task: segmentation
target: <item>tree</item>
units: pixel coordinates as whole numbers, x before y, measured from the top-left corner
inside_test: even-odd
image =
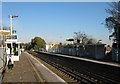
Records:
[[[96,39],[90,38],[89,40],[88,38],[87,44],[97,44],[98,43]],[[102,43],[101,42],[101,44],[102,44]]]
[[[74,32],[75,36],[75,38],[74,38],[76,42],[76,43],[80,43],[85,44],[88,39],[87,40],[87,35],[85,33],[79,32]]]
[[[26,50],[28,50],[32,49],[31,43],[26,43],[24,46],[25,51]]]
[[[96,39],[92,38],[90,38],[87,34],[80,32],[74,32],[75,36],[74,35],[74,39],[76,42],[75,43],[84,45],[87,44],[96,44],[97,43]]]
[[[109,37],[109,38],[113,37],[113,42],[114,40],[113,46],[112,44],[113,52],[116,54],[112,54],[117,56],[117,59],[115,60],[119,61],[120,57],[119,53],[120,51],[120,1],[116,2],[114,2],[111,4],[110,5],[111,8],[106,10],[107,12],[108,13],[112,16],[107,17],[105,20],[106,24],[105,24],[110,32],[111,30],[112,32],[112,33]],[[115,50],[114,49],[118,50],[117,51],[118,52],[115,52]]]
[[[105,20],[105,24],[109,31],[112,31],[112,33],[113,34],[109,35],[109,38],[113,37],[113,41],[117,43],[119,45],[120,45],[120,1],[116,2],[111,3],[113,4],[109,4],[111,8],[107,9],[106,8],[106,12],[110,14],[112,16],[107,17]],[[120,49],[120,46],[117,47],[119,47]]]
[[[44,47],[46,43],[47,42],[43,41],[45,40],[40,37],[35,37],[35,38],[31,40],[31,45],[33,49],[38,50],[41,48],[45,48]]]

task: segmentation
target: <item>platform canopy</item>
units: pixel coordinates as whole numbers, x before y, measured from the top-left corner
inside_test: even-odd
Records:
[[[70,39],[66,39],[66,41],[74,41],[74,39],[72,38],[68,38]]]

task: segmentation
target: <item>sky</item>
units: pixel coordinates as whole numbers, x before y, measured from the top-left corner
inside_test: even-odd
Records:
[[[108,37],[109,37],[110,34],[107,28],[102,24],[100,24],[106,22],[104,21],[106,17],[110,16],[110,15],[106,13],[105,9],[109,8],[109,6],[107,2],[3,2],[2,5],[2,22],[3,26],[9,26],[9,20],[8,16],[11,14],[12,15],[18,15],[19,17],[13,19],[13,29],[17,30],[19,41],[24,42],[30,42],[30,40],[36,36],[39,36],[43,38],[47,43],[52,42],[66,42],[67,37],[68,38],[72,38],[74,36],[74,32],[80,32],[78,31],[84,32],[92,37],[97,39],[98,40],[102,40],[102,42],[106,44],[109,44],[113,41],[110,41]]]
[[[118,1],[120,0],[0,0],[3,2],[109,2]]]
[[[0,25],[2,25],[2,2],[0,0]]]

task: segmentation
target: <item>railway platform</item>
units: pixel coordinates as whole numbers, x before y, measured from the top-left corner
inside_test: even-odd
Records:
[[[48,83],[49,82],[56,82],[62,84],[60,83],[64,84],[68,84],[67,83],[53,72],[50,70],[36,59],[36,58],[26,52],[22,52],[21,57],[20,55],[20,60],[15,62],[14,63],[14,67],[12,69],[8,69],[6,66],[6,71],[4,76],[3,79],[3,84],[14,82],[20,82],[24,83],[29,82],[34,83],[39,82],[37,83],[41,82],[43,84],[46,82]]]

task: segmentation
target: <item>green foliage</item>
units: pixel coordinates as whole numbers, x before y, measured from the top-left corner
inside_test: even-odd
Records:
[[[24,46],[25,51],[26,50],[30,50],[32,48],[31,43],[26,43]]]
[[[42,50],[39,48],[44,48],[46,44],[46,42],[44,41],[45,40],[40,37],[36,37],[32,39],[31,42],[24,44],[24,49],[27,50],[32,50],[30,49],[38,50]]]
[[[44,48],[45,44],[46,44],[44,40],[45,39],[43,39],[40,37],[35,37],[35,38],[31,40],[31,45],[33,49],[38,50],[41,48]]]

